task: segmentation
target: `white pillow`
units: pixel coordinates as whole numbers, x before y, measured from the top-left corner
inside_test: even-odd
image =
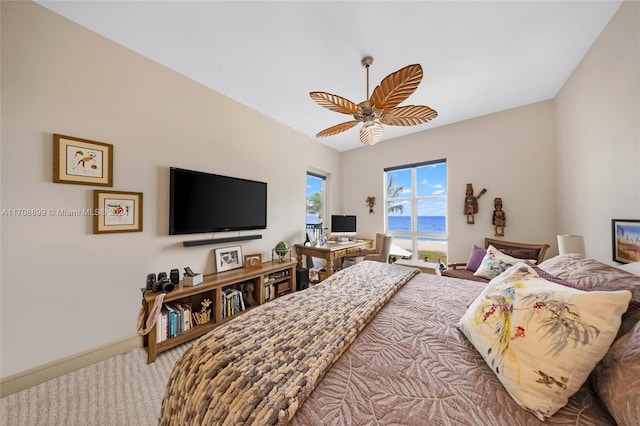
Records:
[[[550,417],[566,404],[569,398],[581,387],[596,364],[606,353],[615,336],[631,296],[629,291],[598,291],[586,292],[550,282],[538,276],[532,268],[524,263],[518,263],[488,283],[486,288],[470,306],[457,325],[482,356],[516,402],[541,420]]]
[[[491,245],[487,248],[487,252],[478,268],[473,275],[491,280],[503,272],[510,267],[521,261],[522,260],[510,256],[501,252],[493,246]]]

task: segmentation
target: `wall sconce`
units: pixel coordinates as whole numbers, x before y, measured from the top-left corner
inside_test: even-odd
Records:
[[[369,208],[369,214],[374,213],[373,207],[375,204],[375,197],[367,197],[366,202]]]
[[[579,254],[583,257],[587,257],[586,256],[584,241],[583,236],[577,235],[557,235],[558,247],[560,255],[569,254]]]

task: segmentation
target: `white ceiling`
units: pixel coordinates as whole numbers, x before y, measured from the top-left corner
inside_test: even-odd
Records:
[[[554,97],[621,4],[620,0],[596,1],[552,1],[232,1],[37,1],[42,5],[122,45],[174,70],[313,138],[318,131],[352,118],[318,106],[309,96],[309,91],[327,91],[359,103],[366,98],[366,72],[359,62],[366,54],[375,57],[370,72],[370,91],[388,74],[410,64],[420,63],[425,75],[419,87],[403,105],[418,104],[430,106],[440,115],[429,123],[410,127],[386,126],[382,142],[396,137]],[[339,135],[318,140],[340,152],[359,147],[358,126]]]

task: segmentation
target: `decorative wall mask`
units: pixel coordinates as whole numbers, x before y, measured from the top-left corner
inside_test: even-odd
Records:
[[[369,214],[374,213],[373,207],[375,204],[375,197],[367,197],[366,202],[369,208]]]

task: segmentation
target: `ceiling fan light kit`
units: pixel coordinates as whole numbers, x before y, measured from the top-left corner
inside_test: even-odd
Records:
[[[310,97],[321,106],[333,111],[353,116],[354,120],[349,121],[332,126],[317,133],[315,137],[325,137],[332,136],[350,129],[359,123],[363,123],[360,132],[360,141],[365,145],[374,145],[381,139],[383,132],[382,124],[398,126],[411,126],[425,123],[438,116],[437,112],[429,107],[421,105],[412,105],[397,107],[400,103],[407,99],[417,88],[423,77],[422,67],[418,64],[409,65],[385,77],[369,98],[369,68],[373,61],[372,56],[366,56],[360,62],[367,70],[366,91],[366,100],[357,104],[345,98],[330,93],[318,91],[310,92]]]

